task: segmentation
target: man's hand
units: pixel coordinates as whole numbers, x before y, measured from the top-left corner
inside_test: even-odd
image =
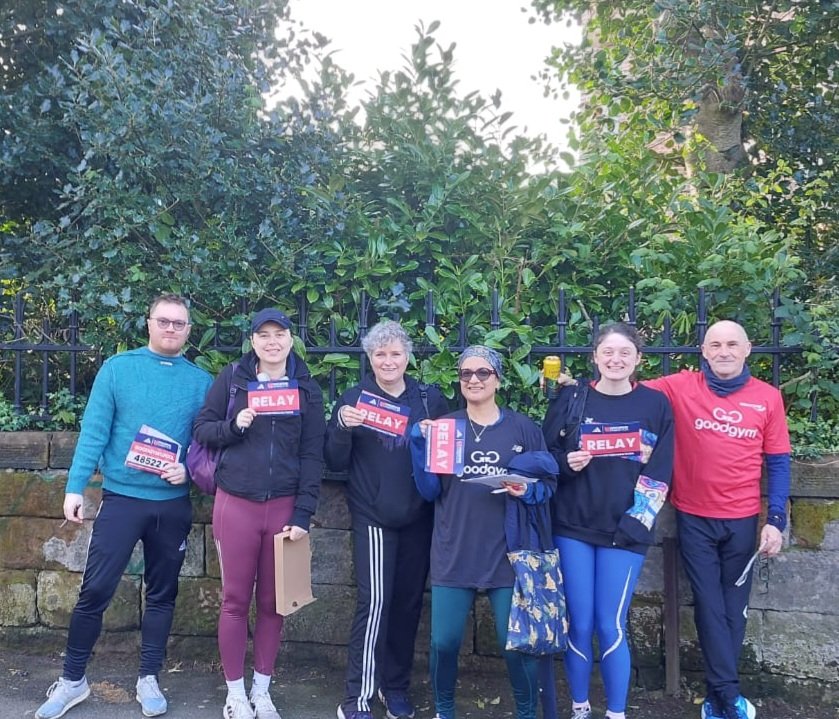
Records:
[[[300,527],[292,525],[287,525],[283,527],[283,532],[289,532],[289,539],[292,541],[297,541],[307,535],[308,531]]]
[[[556,386],[559,388],[569,385],[576,385],[578,381],[569,374],[562,372],[556,380]],[[543,373],[540,369],[539,378],[539,386],[541,391],[544,392],[546,388],[546,381]]]
[[[65,496],[63,507],[64,516],[66,521],[82,524],[84,519],[83,512],[84,498],[82,494],[68,493]]]
[[[774,526],[767,524],[761,530],[759,549],[760,553],[767,557],[773,557],[779,554],[782,548],[783,540],[782,533]]]
[[[160,477],[172,485],[180,485],[186,483],[187,479],[185,466],[180,463],[171,463],[166,465]]]

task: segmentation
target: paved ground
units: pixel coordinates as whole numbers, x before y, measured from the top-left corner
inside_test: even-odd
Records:
[[[294,665],[287,660],[272,686],[272,694],[284,719],[333,719],[342,688],[341,672]],[[3,652],[0,656],[0,719],[32,717],[46,690],[60,672],[61,658]],[[119,719],[123,717],[141,719],[142,715],[134,697],[134,665],[121,657],[104,656],[93,659],[88,675],[92,685],[92,697],[66,714],[69,719]],[[171,665],[160,677],[161,685],[169,700],[168,719],[197,719],[201,717],[220,717],[226,687],[219,672],[208,668],[186,668],[182,665]],[[511,719],[512,711],[509,688],[505,676],[465,673],[461,678],[458,699],[458,719]],[[669,697],[657,692],[632,693],[627,715],[631,719],[699,719],[699,706],[689,697]],[[758,719],[839,719],[836,707],[793,707],[777,701],[764,701],[758,708]],[[413,693],[417,702],[417,719],[429,719],[434,716],[427,679],[418,673]],[[603,717],[602,700],[595,698],[599,703],[595,712],[595,719]],[[377,705],[374,711],[376,719],[384,719],[384,711]],[[560,693],[560,706],[566,706],[567,697]],[[561,711],[560,719],[567,716]]]

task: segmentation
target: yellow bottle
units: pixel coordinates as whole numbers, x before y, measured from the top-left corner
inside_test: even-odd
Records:
[[[561,372],[561,360],[559,356],[551,355],[544,358],[543,363],[544,391],[546,396],[550,399],[556,397],[559,388],[557,381]]]

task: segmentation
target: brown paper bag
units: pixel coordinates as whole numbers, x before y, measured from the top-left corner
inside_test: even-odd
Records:
[[[289,538],[289,531],[274,535],[275,586],[276,600],[276,610],[279,615],[287,616],[315,601],[311,586],[311,548],[308,534],[294,543]]]

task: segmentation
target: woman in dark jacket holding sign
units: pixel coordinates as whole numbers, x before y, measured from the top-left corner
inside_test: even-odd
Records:
[[[310,519],[316,508],[323,468],[322,452],[325,427],[322,394],[303,360],[292,351],[291,321],[279,310],[270,307],[257,312],[252,319],[251,351],[223,369],[212,386],[193,426],[194,437],[205,446],[223,448],[215,474],[217,489],[213,513],[213,534],[219,557],[222,581],[222,602],[218,631],[220,656],[229,691],[222,716],[229,719],[280,719],[267,691],[281,640],[283,617],[276,614],[274,556],[274,534],[287,531],[294,542],[308,534]],[[256,593],[256,621],[253,634],[254,675],[250,696],[245,693],[244,670],[250,603]]]
[[[632,378],[641,360],[641,344],[637,331],[629,325],[618,323],[603,327],[594,341],[594,362],[600,374],[598,381],[563,387],[549,408],[543,428],[548,447],[560,465],[560,478],[552,502],[553,530],[564,577],[569,626],[568,648],[564,658],[572,702],[571,719],[592,719],[588,691],[593,662],[592,636],[597,633],[601,668],[607,702],[606,719],[623,719],[630,676],[630,658],[626,635],[626,617],[647,549],[654,539],[654,521],[666,497],[671,477],[674,441],[672,408],[664,394],[635,383]]]
[[[387,319],[374,326],[361,342],[373,372],[343,394],[336,405],[327,429],[325,456],[329,469],[348,473],[347,494],[352,523],[357,593],[356,609],[349,641],[345,696],[336,714],[343,719],[371,719],[371,701],[377,688],[389,719],[408,719],[415,714],[408,693],[416,636],[428,568],[433,509],[417,492],[412,475],[408,441],[410,425],[427,418],[436,418],[449,409],[437,388],[419,384],[405,374],[412,348],[411,340],[399,323]]]

